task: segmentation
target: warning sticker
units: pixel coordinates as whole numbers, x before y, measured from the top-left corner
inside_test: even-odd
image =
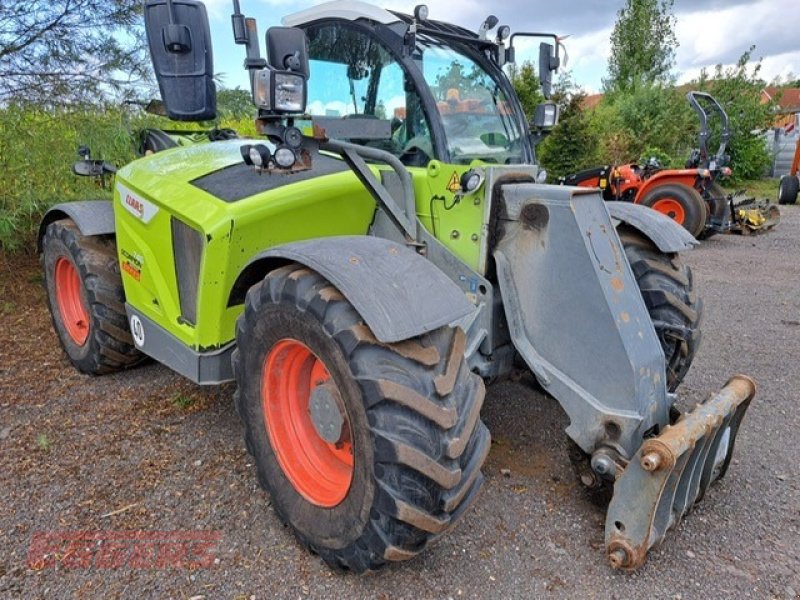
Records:
[[[455,193],[461,190],[460,179],[459,181],[458,173],[454,172],[451,177],[448,183],[447,188],[451,193]]]

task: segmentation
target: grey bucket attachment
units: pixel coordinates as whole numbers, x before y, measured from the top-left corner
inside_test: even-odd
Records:
[[[756,391],[755,383],[743,374],[732,378],[718,394],[681,417],[674,425],[666,427],[661,435],[646,440],[615,483],[614,494],[607,513],[605,541],[611,567],[629,570],[637,569],[645,562],[648,550],[662,540],[669,529],[677,524],[696,502],[701,499],[711,484],[724,476],[730,462],[738,429]]]

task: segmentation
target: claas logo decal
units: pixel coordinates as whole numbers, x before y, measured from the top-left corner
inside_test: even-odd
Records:
[[[159,207],[136,194],[122,184],[118,183],[117,188],[121,205],[130,213],[146,224],[150,222],[154,216],[158,213]]]
[[[132,208],[134,212],[138,214],[140,218],[144,215],[144,207],[142,203],[138,200],[129,194],[127,194],[125,199],[125,203],[131,208]]]

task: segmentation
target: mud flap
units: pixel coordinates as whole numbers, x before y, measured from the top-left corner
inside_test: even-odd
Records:
[[[711,484],[724,476],[730,462],[738,429],[755,393],[755,382],[743,375],[735,375],[717,395],[685,414],[673,426],[667,426],[661,435],[646,440],[615,483],[613,496],[607,513],[605,540],[609,561],[612,567],[627,570],[637,569],[645,562],[648,550],[662,540],[669,529],[676,525],[703,496]]]

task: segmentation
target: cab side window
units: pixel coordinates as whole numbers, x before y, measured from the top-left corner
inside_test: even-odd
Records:
[[[346,140],[384,149],[397,156],[407,165],[425,165],[434,155],[429,126],[418,93],[393,55],[376,39],[366,32],[337,24],[311,26],[307,30],[311,75],[308,82],[307,112],[311,115],[355,120],[362,119],[388,121],[391,137],[385,140],[359,140],[356,136]]]

